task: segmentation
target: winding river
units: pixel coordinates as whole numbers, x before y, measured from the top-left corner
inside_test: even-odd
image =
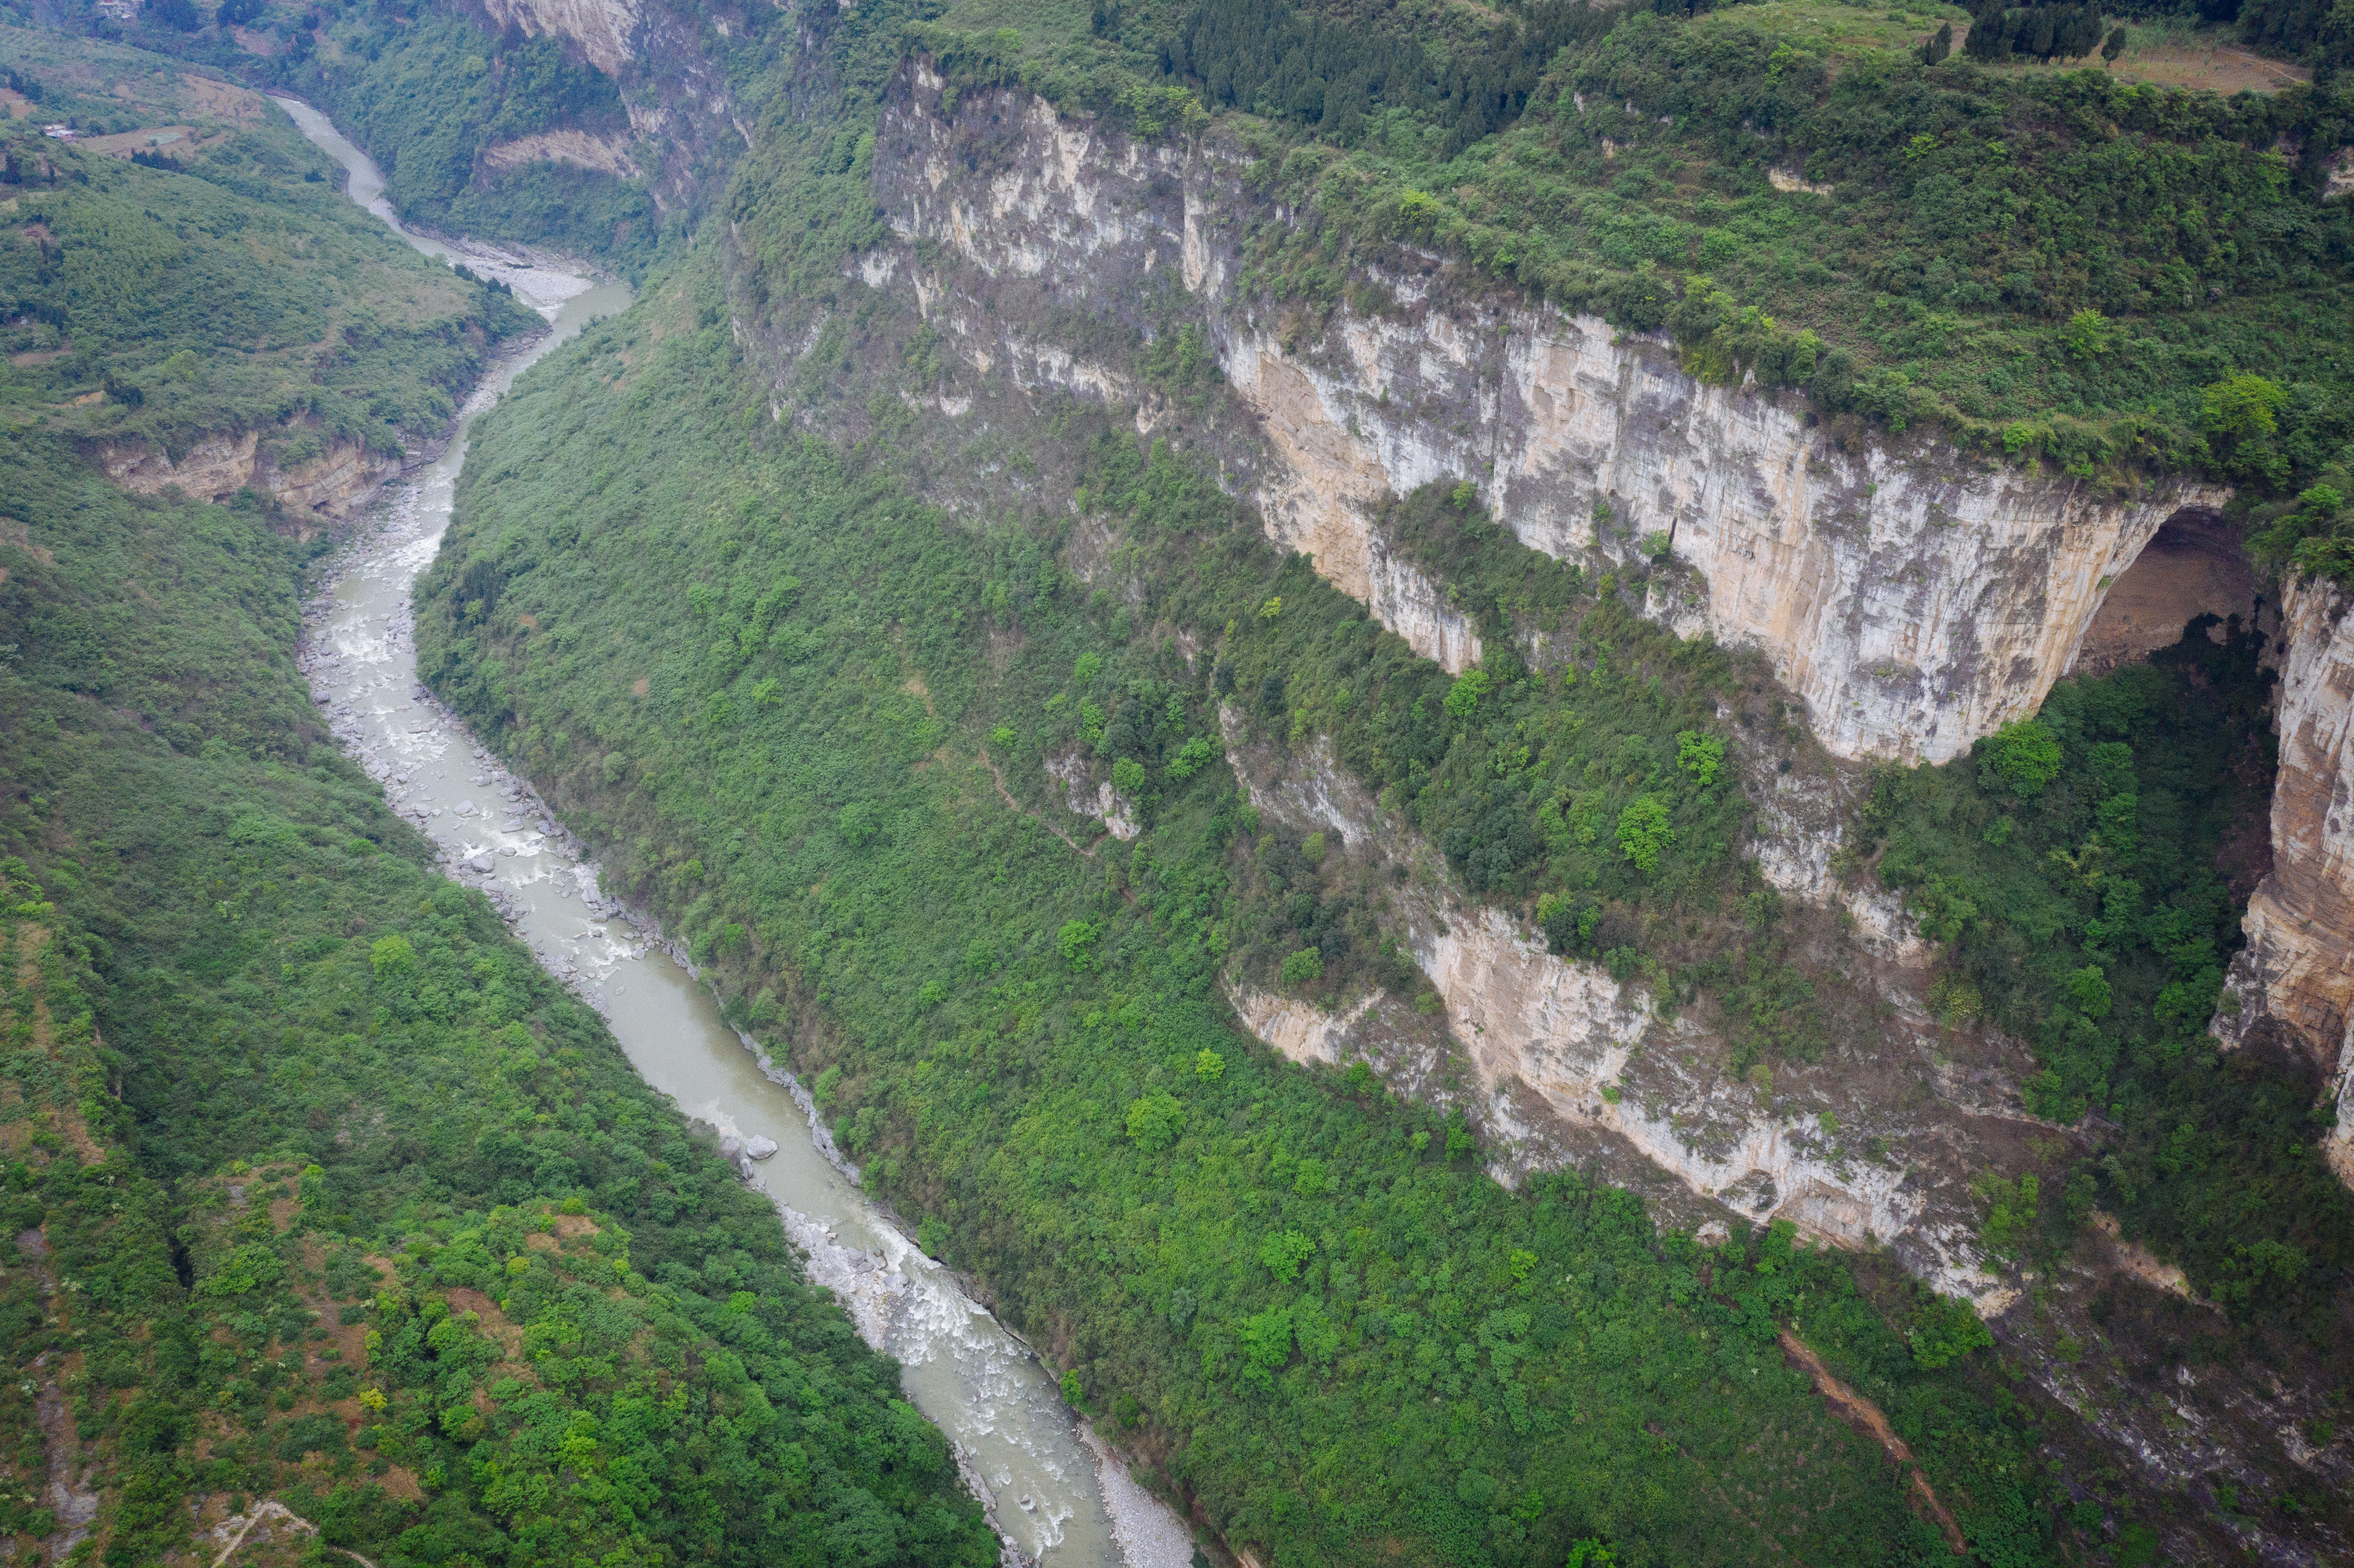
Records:
[[[504,281],[551,322],[550,331],[497,366],[464,406],[440,458],[391,487],[332,566],[329,583],[307,609],[302,665],[340,742],[383,786],[395,808],[440,846],[446,874],[485,893],[550,971],[599,1011],[642,1077],[739,1150],[747,1178],[776,1202],[788,1233],[809,1255],[811,1281],[834,1288],[870,1342],[899,1359],[907,1396],[948,1435],[1010,1550],[1052,1567],[1187,1568],[1195,1556],[1186,1528],[1072,1416],[1035,1357],[868,1202],[811,1116],[801,1086],[724,1024],[711,998],[651,924],[603,897],[593,861],[537,799],[416,681],[410,607],[412,585],[439,550],[472,419],[535,361],[594,320],[628,307],[631,291],[481,245],[437,240],[404,230],[384,198],[381,172],[314,109],[278,99],[302,132],[349,170],[348,194],[422,252]]]

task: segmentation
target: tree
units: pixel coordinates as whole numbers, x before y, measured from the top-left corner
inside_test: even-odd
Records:
[[[1270,1269],[1278,1279],[1288,1284],[1296,1280],[1300,1270],[1314,1255],[1317,1246],[1312,1239],[1297,1229],[1270,1234],[1264,1241],[1258,1252],[1259,1261]]]
[[[1094,966],[1093,948],[1100,933],[1096,925],[1084,921],[1072,921],[1065,924],[1058,931],[1057,945],[1064,959],[1075,971],[1085,971]]]
[[[1134,1100],[1128,1108],[1125,1123],[1129,1138],[1147,1152],[1158,1152],[1173,1145],[1183,1131],[1185,1114],[1183,1104],[1172,1095],[1161,1092]]]
[[[2100,51],[2105,66],[2113,66],[2124,50],[2126,41],[2126,29],[2120,24],[2110,32]]]
[[[2117,334],[2110,319],[2098,310],[2087,308],[2078,311],[2072,315],[2063,334],[2066,346],[2071,356],[2080,360],[2090,360],[2097,357],[2112,346]]]
[[[2020,797],[2034,797],[2060,774],[2063,757],[2058,740],[2036,720],[2025,719],[2008,724],[1978,744],[1982,774],[1990,789],[1998,779]]]
[[[1722,737],[1702,735],[1695,731],[1685,730],[1678,734],[1678,766],[1692,776],[1702,789],[1712,788],[1722,768],[1725,746]]]
[[[1944,1367],[1978,1349],[1992,1346],[1992,1337],[1967,1298],[1940,1297],[1932,1299],[1907,1334],[1916,1363],[1925,1370],[1934,1371]]]
[[[1919,52],[1920,58],[1925,65],[1935,66],[1949,57],[1953,45],[1953,30],[1950,22],[1941,25],[1936,33],[1923,44]]]
[[[1673,839],[1667,804],[1656,794],[1638,797],[1621,812],[1617,830],[1617,841],[1623,853],[1640,871],[1648,873],[1656,867],[1660,853]]]

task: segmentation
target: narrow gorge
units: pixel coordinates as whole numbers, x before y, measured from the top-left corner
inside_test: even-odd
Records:
[[[1709,8],[1449,0],[1149,0],[1009,9],[990,0],[47,1],[1,29],[0,889],[0,1330],[37,1441],[0,1456],[0,1556],[194,1564],[340,1552],[384,1568],[568,1561],[1553,1568],[1675,1563],[2330,1563],[2354,1551],[2354,631],[2353,207],[2341,189],[2354,57],[2285,0],[2224,16],[1752,0]]]

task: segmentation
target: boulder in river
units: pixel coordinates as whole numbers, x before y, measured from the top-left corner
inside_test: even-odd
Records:
[[[779,1152],[779,1145],[774,1140],[763,1136],[755,1136],[747,1141],[744,1147],[745,1153],[753,1160],[766,1160]]]

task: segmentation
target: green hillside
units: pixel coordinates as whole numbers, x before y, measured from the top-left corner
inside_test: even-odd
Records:
[[[0,65],[46,82],[45,112],[134,126],[76,144],[47,139],[28,118],[0,132],[0,331],[9,359],[0,369],[0,420],[59,437],[143,441],[178,455],[202,435],[259,430],[289,468],[339,439],[393,455],[441,429],[500,339],[539,325],[537,316],[498,288],[464,277],[400,244],[338,193],[335,167],[255,91],[181,73],[162,60],[23,29],[0,28]],[[169,128],[173,137],[151,152],[137,128]]]
[[[0,1347],[12,1374],[0,1392],[0,1533],[11,1560],[77,1562],[210,1563],[217,1523],[270,1500],[310,1523],[334,1560],[396,1563],[992,1563],[998,1551],[935,1430],[899,1398],[896,1366],[865,1350],[832,1298],[805,1286],[773,1213],[630,1066],[595,1016],[546,977],[482,899],[436,874],[430,850],[334,746],[294,665],[298,591],[323,543],[250,490],[226,506],[117,491],[84,458],[79,437],[283,426],[287,397],[374,440],[433,430],[522,310],[419,258],[309,175],[319,162],[273,132],[239,129],[180,173],[18,134],[5,143],[14,330],[54,332],[68,355],[12,371],[14,428],[0,447]],[[143,402],[62,403],[78,381],[155,389]],[[294,1562],[302,1543],[284,1524],[240,1561]],[[90,1499],[58,1510],[50,1477]]]
[[[1225,1538],[1301,1563],[1361,1561],[1379,1540],[1397,1562],[1556,1563],[1582,1539],[1607,1538],[1623,1563],[1753,1562],[1766,1543],[1825,1562],[1907,1562],[1949,1555],[1874,1446],[1836,1422],[1773,1342],[1787,1321],[1895,1414],[1935,1486],[1987,1548],[2035,1536],[2017,1489],[2032,1429],[1986,1368],[1906,1348],[1952,1332],[1914,1287],[1882,1279],[1870,1304],[1843,1264],[1791,1249],[1787,1227],[1716,1251],[1655,1232],[1638,1198],[1563,1176],[1510,1193],[1485,1175],[1461,1124],[1393,1098],[1370,1074],[1308,1074],[1234,1030],[1217,977],[1231,958],[1259,983],[1312,998],[1369,978],[1412,994],[1420,978],[1373,918],[1382,895],[1325,844],[1264,821],[1237,798],[1214,716],[1224,692],[1322,707],[1340,681],[1462,747],[1449,684],[1297,560],[1287,563],[1183,461],[1104,434],[1088,468],[1089,500],[1124,519],[1161,587],[1140,612],[1090,593],[1055,565],[1053,524],[960,527],[907,498],[882,467],[736,413],[750,397],[707,271],[684,268],[625,321],[591,328],[479,426],[449,551],[420,589],[421,666],[487,736],[557,788],[573,822],[616,845],[608,871],[664,910],[721,978],[738,1025],[805,1042],[795,1054],[867,1179],[1067,1370],[1065,1390],[1164,1461]],[[1679,654],[1585,599],[1587,632],[1629,663],[1578,687],[1601,745],[1665,729],[1660,783],[1698,832],[1712,806],[1673,764],[1679,707],[1642,694]],[[1071,851],[1040,761],[1073,745],[1120,756],[1145,832]],[[1217,651],[1190,668],[1166,634],[1173,622]]]

